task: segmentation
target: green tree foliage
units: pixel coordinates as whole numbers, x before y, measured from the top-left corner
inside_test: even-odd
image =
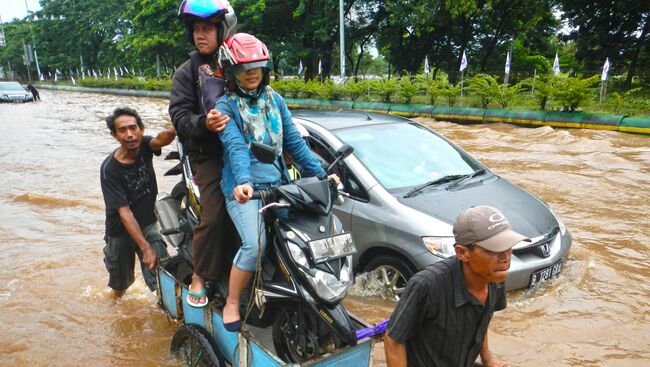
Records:
[[[646,65],[650,62],[650,5],[647,1],[625,0],[612,1],[608,0],[560,0],[559,4],[565,18],[573,28],[568,38],[576,41],[577,48],[575,54],[576,59],[581,63],[585,71],[595,71],[601,68],[605,58],[609,57],[613,68],[627,69],[626,89],[631,87],[632,79],[637,73],[639,66]]]
[[[126,61],[131,65],[135,64],[152,71],[158,60],[164,65],[175,66],[187,59],[187,53],[193,49],[190,42],[185,39],[187,31],[183,25],[177,18],[178,0],[130,0],[127,5],[124,13],[129,22],[129,31],[125,34],[117,45],[120,51],[124,52]]]
[[[27,68],[24,64],[23,57],[24,53],[23,48],[23,42],[32,44],[29,23],[22,21],[18,22],[15,22],[4,25],[4,30],[6,41],[6,47],[0,47],[0,63],[6,75],[10,71],[26,80],[27,80],[28,76]],[[31,70],[32,76],[35,76],[36,70],[35,65],[31,64]]]

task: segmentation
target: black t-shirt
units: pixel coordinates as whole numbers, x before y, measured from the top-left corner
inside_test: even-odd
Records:
[[[100,174],[101,186],[106,208],[106,228],[105,235],[113,237],[119,237],[129,235],[121,222],[117,209],[124,206],[129,206],[141,228],[143,228],[156,221],[154,207],[157,194],[157,183],[152,161],[153,154],[160,155],[160,150],[152,151],[150,147],[152,136],[144,136],[140,148],[138,155],[132,164],[122,164],[114,158],[114,151],[105,159],[101,166]]]
[[[490,321],[494,312],[506,308],[505,290],[502,285],[489,284],[488,300],[484,306],[468,291],[462,273],[462,265],[458,258],[454,256],[433,264],[414,275],[408,283],[391,317],[387,332],[393,340],[406,345],[409,367],[470,367],[478,356]]]

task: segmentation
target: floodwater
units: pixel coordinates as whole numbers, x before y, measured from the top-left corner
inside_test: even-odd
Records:
[[[115,301],[109,295],[106,272],[102,259],[104,210],[98,174],[101,162],[116,146],[102,120],[115,106],[134,106],[142,115],[148,132],[155,133],[169,123],[166,100],[43,90],[41,103],[0,106],[0,366],[177,366],[181,364],[168,354],[171,338],[178,325],[166,317],[138,274],[136,282],[122,299]],[[569,259],[559,278],[533,291],[519,291],[508,293],[508,309],[494,316],[490,329],[491,350],[514,366],[650,366],[650,232],[650,137],[606,131],[552,129],[548,127],[529,129],[502,124],[466,126],[420,119],[464,148],[496,172],[540,197],[555,209],[575,238]],[[389,315],[394,305],[377,297],[355,295],[346,299],[346,306],[369,321],[377,323]],[[160,191],[169,191],[177,179],[161,176],[174,162],[155,159]],[[381,342],[374,352],[374,366],[385,365]]]

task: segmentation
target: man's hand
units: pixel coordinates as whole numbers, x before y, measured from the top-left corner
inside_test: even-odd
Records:
[[[243,204],[247,202],[251,199],[253,191],[253,187],[251,185],[247,184],[242,184],[244,185],[239,185],[234,188],[233,194],[234,198],[240,203]]]
[[[208,130],[216,133],[220,133],[225,129],[226,125],[230,118],[228,115],[222,115],[219,111],[215,109],[211,109],[206,116],[206,126]]]
[[[145,266],[150,269],[152,269],[157,265],[159,264],[159,258],[156,252],[155,252],[150,244],[147,244],[147,245],[146,249],[142,251],[143,253],[143,257],[142,261]]]

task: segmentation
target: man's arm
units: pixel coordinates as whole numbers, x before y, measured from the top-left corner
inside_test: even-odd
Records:
[[[485,337],[483,343],[480,353],[481,361],[484,367],[507,367],[508,365],[506,362],[496,358],[491,352],[489,348],[488,341],[488,332],[486,331]]]
[[[174,128],[169,128],[160,132],[150,141],[149,145],[152,151],[158,151],[163,147],[169,145],[173,141],[176,136],[176,132]]]
[[[398,343],[394,340],[387,334],[385,334],[383,339],[386,359],[387,365],[389,367],[407,367],[407,353],[405,344]]]
[[[119,217],[127,232],[140,249],[143,255],[142,261],[149,269],[153,269],[159,262],[158,256],[150,244],[146,239],[142,231],[129,206],[124,206],[117,209]]]

